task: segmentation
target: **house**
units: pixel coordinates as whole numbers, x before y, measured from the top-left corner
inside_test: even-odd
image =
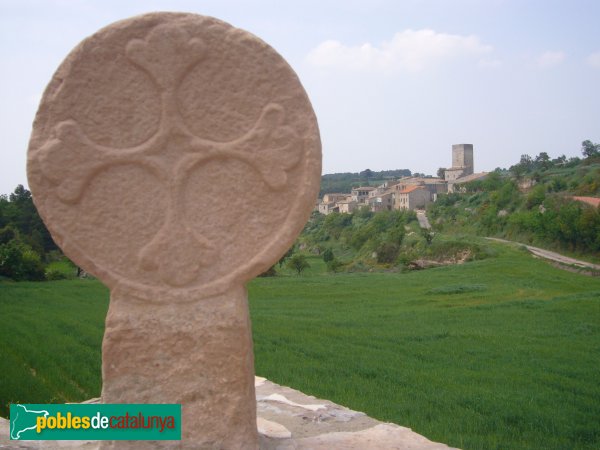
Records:
[[[370,192],[374,191],[377,188],[370,186],[364,187],[359,187],[351,189],[351,194],[352,200],[359,204],[363,204],[367,203],[367,200]]]
[[[399,192],[413,186],[420,186],[428,190],[434,199],[438,194],[447,192],[448,183],[440,178],[426,177],[405,177],[400,179],[394,187],[395,191]]]
[[[350,196],[349,194],[345,193],[328,193],[323,195],[323,202],[326,203],[342,201],[348,200]]]
[[[318,205],[318,209],[319,213],[326,215],[330,214],[332,212],[339,212],[339,208],[337,206],[336,202],[328,202],[326,203],[322,201]]]
[[[422,186],[414,185],[406,188],[406,189],[398,191],[395,194],[394,209],[402,209],[407,210],[424,209],[427,204],[431,202],[432,197],[430,191]]]
[[[377,187],[369,192],[369,197],[376,197],[389,191],[391,192],[391,188],[396,185],[401,181],[396,181],[388,180],[381,185]]]
[[[336,204],[338,208],[338,212],[343,213],[351,213],[360,206],[358,203],[353,200],[348,200],[344,201],[341,201]]]
[[[339,212],[339,208],[337,205],[338,202],[346,201],[351,199],[350,195],[346,193],[328,193],[324,195],[322,201],[318,205],[318,211],[322,214],[327,215],[333,212]]]
[[[379,194],[375,195],[369,197],[368,201],[371,211],[376,212],[386,210],[392,210],[394,206],[394,194],[391,189]]]

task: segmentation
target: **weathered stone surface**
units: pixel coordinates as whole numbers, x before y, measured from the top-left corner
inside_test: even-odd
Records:
[[[290,388],[273,383],[256,376],[257,418],[260,435],[260,450],[313,450],[317,449],[330,450],[347,450],[351,449],[364,450],[391,450],[395,449],[418,450],[453,450],[446,445],[433,442],[405,427],[389,423],[383,423],[367,416],[361,412],[354,411],[326,400],[317,399]],[[41,447],[40,442],[28,441],[8,441],[8,422],[0,418],[0,448],[7,444],[11,448],[36,449]],[[98,442],[54,441],[50,445],[55,448],[97,449]],[[323,406],[315,411],[305,408],[305,405],[316,405]],[[282,397],[290,401],[277,402],[266,399]]]
[[[145,15],[113,24],[82,42],[59,67],[44,95],[35,121],[29,149],[28,175],[35,202],[58,244],[87,271],[99,277],[111,287],[126,286],[145,294],[149,301],[160,302],[161,293],[183,293],[180,303],[221,291],[257,276],[288,248],[305,222],[317,196],[320,173],[320,144],[316,121],[308,99],[294,72],[277,53],[256,37],[212,18],[186,14],[157,13]]]
[[[212,18],[188,14],[160,13],[144,15],[112,24],[80,43],[59,67],[44,95],[35,120],[28,155],[28,175],[34,201],[56,242],[72,260],[110,286],[111,298],[103,346],[103,401],[109,403],[182,403],[184,440],[180,443],[104,443],[105,448],[181,447],[186,448],[252,448],[257,446],[252,347],[245,283],[277,261],[299,234],[314,205],[320,182],[320,145],[317,122],[307,97],[294,72],[274,50],[253,35]]]
[[[276,439],[286,439],[291,438],[291,432],[287,428],[280,424],[264,419],[260,417],[257,417],[257,423],[259,435],[269,438]]]

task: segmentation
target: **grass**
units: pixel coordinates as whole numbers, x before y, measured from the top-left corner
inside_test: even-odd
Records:
[[[600,280],[560,271],[519,251],[497,248],[498,257],[468,264],[409,273],[340,274],[326,277],[263,279],[251,283],[250,290],[257,372],[273,380],[368,413],[376,418],[408,426],[430,438],[466,449],[546,448],[551,449],[599,448],[600,444],[600,388],[597,377],[600,354]]]
[[[497,257],[457,265],[406,273],[361,273],[326,275],[320,258],[310,257],[311,268],[300,276],[291,275],[253,280],[249,287],[257,373],[274,381],[364,412],[376,418],[409,427],[431,439],[466,449],[600,449],[600,384],[597,377],[600,358],[600,280],[559,270],[512,247],[489,243]],[[108,294],[98,281],[62,281],[43,283],[0,283],[0,398],[5,416],[7,401],[36,402],[78,400],[100,395],[100,345]]]
[[[32,403],[43,403],[77,401],[98,396],[100,391],[101,344],[108,301],[108,291],[100,282],[81,280],[44,282],[1,282],[0,288],[0,415],[7,417],[9,402]]]

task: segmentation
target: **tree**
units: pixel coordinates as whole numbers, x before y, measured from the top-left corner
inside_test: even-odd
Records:
[[[516,179],[520,180],[527,171],[526,167],[520,164],[512,165],[509,169]]]
[[[33,202],[31,192],[23,187],[23,185],[18,185],[13,192],[8,196],[0,196],[0,228],[9,225],[19,233],[21,240],[31,246],[43,256],[50,251],[58,249],[41,219]]]
[[[564,154],[552,160],[552,163],[556,165],[563,165],[566,163],[567,159],[567,158]]]
[[[516,177],[514,178],[520,179],[526,173],[530,172],[533,168],[534,163],[531,157],[526,154],[522,154],[519,163],[510,167],[509,169],[512,174]]]
[[[437,177],[443,179],[445,178],[445,168],[440,167],[437,171]]]
[[[369,169],[367,169],[359,173],[360,178],[363,178],[367,180],[367,181],[371,178],[373,177],[373,171]]]
[[[295,253],[287,262],[287,267],[291,269],[296,270],[298,274],[299,274],[307,268],[311,267],[305,256],[299,253]]]
[[[546,169],[550,167],[551,165],[550,158],[547,152],[541,152],[535,159],[535,165],[539,167],[539,168]]]
[[[57,248],[34,206],[31,194],[23,185],[18,185],[10,196],[0,195],[0,276],[6,277],[16,280],[44,280],[44,266],[43,262],[48,252]]]
[[[590,140],[586,140],[582,142],[582,153],[584,157],[588,158],[596,156],[600,156],[600,144],[596,144],[590,141]]]

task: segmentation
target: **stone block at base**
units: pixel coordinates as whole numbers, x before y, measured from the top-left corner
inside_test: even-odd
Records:
[[[389,423],[383,423],[372,418],[361,412],[354,411],[326,400],[318,399],[288,387],[278,385],[260,377],[256,377],[257,421],[259,432],[261,450],[366,450],[370,449],[385,450],[453,450],[448,445],[433,442],[405,427]],[[95,450],[99,447],[99,442],[71,441],[9,441],[9,421],[0,417],[0,448],[21,449],[62,449]],[[139,448],[144,448],[142,440]],[[85,403],[100,401],[96,399]]]

